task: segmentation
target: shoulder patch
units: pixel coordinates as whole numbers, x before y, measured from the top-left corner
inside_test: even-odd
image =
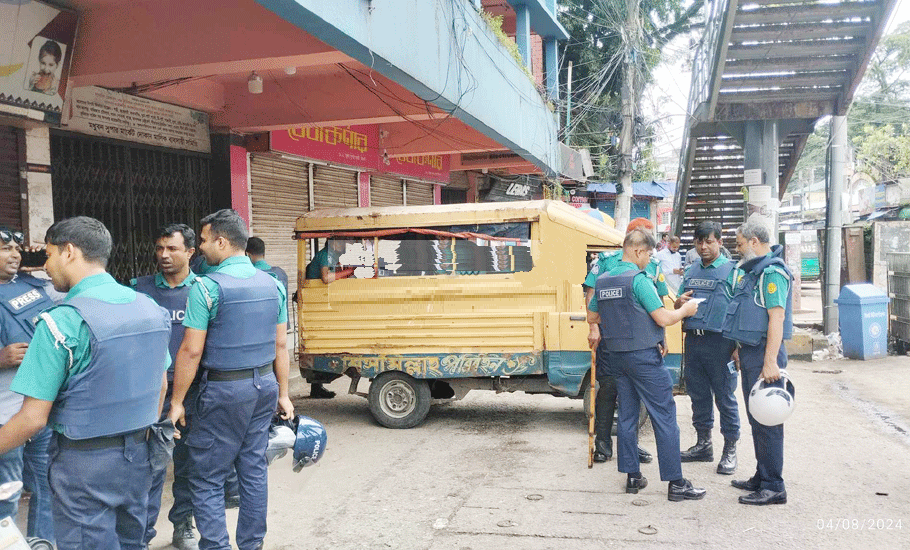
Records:
[[[777,285],[773,282],[769,282],[767,285],[767,290],[768,294],[772,294],[776,293],[777,289]]]
[[[660,273],[657,278],[657,279],[659,282],[663,282],[665,281],[665,277],[663,273]]]

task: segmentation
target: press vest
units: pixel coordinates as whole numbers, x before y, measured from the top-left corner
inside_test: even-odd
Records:
[[[156,285],[154,275],[140,277],[136,281],[136,290],[149,296],[160,306],[169,311],[171,322],[170,342],[168,346],[172,362],[168,370],[172,373],[179,348],[183,340],[185,329],[183,323],[190,285],[184,285],[174,288],[163,288]]]
[[[727,308],[723,329],[724,337],[749,345],[755,346],[760,344],[766,339],[769,321],[767,309],[758,303],[756,288],[765,269],[771,266],[779,266],[786,274],[791,282],[788,293],[783,330],[783,340],[789,340],[792,335],[792,275],[785,263],[780,257],[783,248],[776,244],[773,255],[756,258],[745,263],[742,268],[745,273],[734,288],[734,294]]]
[[[618,275],[602,275],[597,279],[595,291],[601,322],[601,329],[606,349],[612,352],[634,351],[656,347],[665,337],[664,329],[655,323],[648,312],[641,306],[633,294],[633,281],[636,275],[645,271],[630,270]]]
[[[696,315],[686,318],[683,323],[683,329],[688,330],[705,330],[718,333],[722,332],[729,298],[725,290],[726,281],[734,266],[733,262],[728,262],[716,267],[705,268],[700,261],[690,267],[684,285],[684,291],[693,291],[692,298],[702,298],[706,301],[699,304]]]
[[[163,369],[165,362],[171,322],[169,313],[144,294],[137,293],[135,301],[125,304],[115,304],[92,298],[76,297],[66,301],[60,307],[73,307],[88,325],[91,334],[90,361],[86,368],[69,379],[67,387],[58,394],[50,414],[50,423],[63,425],[63,434],[70,439],[83,439],[127,433],[148,427],[157,421]]]
[[[251,278],[243,279],[217,272],[205,275],[219,286],[218,309],[208,328],[203,356],[201,362],[205,368],[215,370],[236,370],[257,367],[273,362],[276,356],[276,327],[279,310],[280,295],[274,277],[258,269]]]
[[[15,281],[5,284],[0,284],[0,301],[5,311],[0,316],[0,329],[2,336],[2,347],[14,343],[29,343],[33,337],[39,314],[55,305],[53,301],[49,298],[45,290],[47,282],[27,274],[18,274]]]

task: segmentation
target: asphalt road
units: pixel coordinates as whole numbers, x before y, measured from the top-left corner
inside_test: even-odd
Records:
[[[462,401],[433,407],[424,425],[408,430],[388,430],[372,421],[364,398],[348,395],[345,379],[329,386],[341,395],[331,400],[306,399],[308,389],[297,377],[291,386],[298,412],[320,419],[328,429],[327,453],[318,464],[295,474],[287,456],[270,467],[269,533],[264,548],[448,550],[522,549],[666,548],[908,548],[910,537],[910,357],[893,357],[871,362],[790,363],[797,389],[797,409],[786,425],[785,471],[789,500],[786,506],[748,507],[736,503],[742,492],[730,486],[730,477],[714,474],[715,463],[684,464],[684,474],[709,492],[703,501],[672,503],[666,499],[666,483],[660,482],[656,462],[642,467],[651,484],[637,496],[624,494],[624,475],[617,472],[615,460],[588,470],[586,426],[580,401],[541,396],[472,392]],[[741,438],[737,479],[750,476],[756,464],[748,427]],[[676,397],[684,449],[695,442],[688,397]],[[167,548],[172,528],[163,515],[152,548]],[[642,446],[654,452],[654,435],[647,424],[642,433]],[[227,512],[232,530],[237,520],[235,510]],[[723,441],[715,425],[715,443]]]

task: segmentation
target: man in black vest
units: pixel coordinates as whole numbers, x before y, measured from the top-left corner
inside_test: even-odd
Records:
[[[679,429],[676,417],[676,408],[672,393],[672,378],[662,362],[666,353],[664,328],[696,313],[698,306],[693,301],[672,312],[664,307],[652,279],[644,272],[655,244],[653,235],[634,229],[624,238],[622,259],[613,270],[597,278],[594,296],[588,305],[589,343],[593,350],[601,341],[601,332],[615,370],[619,372],[616,382],[619,395],[619,424],[617,434],[618,470],[627,474],[626,492],[634,494],[648,485],[641,473],[637,448],[638,411],[642,401],[651,418],[656,440],[661,481],[668,481],[668,500],[675,501],[702,499],[706,490],[695,488],[682,475],[679,452]]]
[[[681,454],[682,462],[713,462],[712,428],[714,423],[713,410],[715,402],[719,412],[721,432],[724,437],[723,453],[716,470],[718,474],[732,475],[737,467],[736,446],[740,433],[740,425],[735,391],[738,379],[737,371],[730,361],[736,344],[722,335],[723,323],[734,285],[735,271],[733,264],[720,253],[722,242],[720,223],[705,221],[697,229],[694,236],[695,246],[701,260],[687,267],[682,285],[683,292],[674,305],[678,309],[692,298],[703,299],[697,314],[684,320],[685,340],[685,374],[686,390],[692,402],[692,421],[697,433],[697,443]]]
[[[180,428],[185,422],[184,400],[201,364],[203,369],[199,383],[199,408],[187,440],[191,465],[190,479],[196,523],[200,534],[200,547],[210,550],[230,550],[224,507],[224,483],[232,468],[236,466],[241,496],[236,536],[237,547],[241,550],[262,549],[266,528],[268,484],[266,452],[270,422],[278,407],[284,419],[292,418],[294,409],[288,394],[287,299],[283,285],[273,277],[253,267],[245,252],[248,235],[245,222],[234,210],[224,209],[202,219],[199,246],[211,270],[197,278],[190,290],[184,322],[185,334],[176,360],[170,418]]]
[[[195,232],[185,224],[171,224],[161,229],[155,242],[155,256],[159,271],[153,275],[144,276],[130,281],[133,288],[149,296],[170,313],[171,327],[169,350],[172,360],[176,358],[179,347],[184,335],[183,323],[189,290],[197,276],[189,269],[189,261],[195,251]],[[174,477],[172,488],[173,502],[168,518],[174,526],[172,545],[179,550],[194,550],[198,548],[194,533],[192,519],[193,515],[192,496],[188,479],[189,471],[188,452],[184,438],[177,440],[173,451]],[[155,525],[159,514],[166,469],[162,469],[154,475],[149,497],[146,541],[147,545],[156,535]],[[185,436],[192,422],[193,408],[197,388],[195,382],[191,387],[185,400],[187,425],[183,430]],[[172,362],[167,372],[168,385],[162,415],[166,417],[170,410],[170,400],[173,388],[174,366]]]

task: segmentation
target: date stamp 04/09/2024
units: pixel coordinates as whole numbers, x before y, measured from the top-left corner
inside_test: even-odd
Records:
[[[855,518],[851,519],[845,518],[835,518],[823,519],[821,518],[817,520],[816,525],[819,530],[830,531],[886,530],[902,530],[902,519],[882,518],[869,518],[863,519]]]

